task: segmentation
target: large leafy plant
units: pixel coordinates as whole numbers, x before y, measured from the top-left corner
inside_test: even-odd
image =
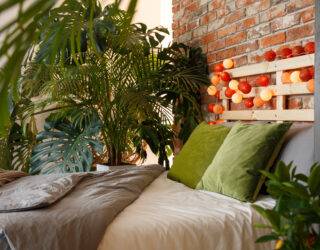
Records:
[[[254,207],[269,223],[269,225],[256,225],[259,227],[271,228],[271,233],[261,237],[256,242],[276,241],[276,249],[293,250],[320,249],[320,238],[319,234],[320,216],[320,165],[316,164],[311,167],[309,176],[300,173],[296,173],[296,168],[291,164],[287,165],[280,161],[277,167],[274,174],[267,172],[261,171],[270,179],[267,184],[268,190],[272,197],[276,199],[276,206],[272,209],[265,209],[259,206],[254,205]]]
[[[115,165],[132,162],[146,157],[145,142],[159,157],[159,163],[164,164],[168,167],[168,155],[172,150],[172,139],[174,135],[171,125],[173,123],[185,124],[177,136],[185,140],[202,118],[199,106],[199,87],[207,83],[206,60],[200,49],[194,49],[182,44],[173,44],[169,49],[161,49],[159,46],[167,33],[167,29],[159,28],[148,30],[144,24],[131,24],[132,15],[130,11],[119,10],[119,0],[103,9],[96,3],[69,0],[59,7],[50,11],[50,15],[38,18],[39,26],[48,28],[38,38],[38,46],[21,72],[22,76],[18,83],[21,95],[34,101],[23,108],[21,122],[29,121],[31,117],[41,114],[51,114],[44,131],[37,136],[37,143],[31,157],[30,172],[35,173],[44,173],[60,171],[89,171],[93,162],[105,163]],[[75,32],[76,36],[62,38],[61,30],[70,33]],[[81,22],[76,21],[76,15],[80,15]],[[77,28],[70,29],[77,23]],[[61,41],[58,45],[54,41]]]

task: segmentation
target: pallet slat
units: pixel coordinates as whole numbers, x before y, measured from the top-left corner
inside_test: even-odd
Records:
[[[267,88],[269,88],[274,92],[274,96],[279,96],[294,95],[309,94],[313,94],[311,93],[310,93],[307,87],[307,82],[302,82],[304,83],[297,83],[278,85],[271,85]],[[253,87],[251,92],[248,94],[243,95],[244,97],[245,98],[254,97],[258,95],[262,89],[265,89],[265,87]],[[224,100],[225,99],[231,99],[227,97],[224,94],[226,88],[223,88],[220,98]]]
[[[231,111],[225,111],[220,117],[221,119],[228,120],[252,120],[275,121],[314,121],[314,110],[312,109],[303,109],[299,110],[253,110]]]
[[[304,67],[313,66],[314,64],[314,54],[309,54],[311,55],[305,55],[281,60],[277,60],[272,62],[264,62],[256,64],[245,66],[240,67],[228,70],[229,74],[230,72],[232,76],[234,78],[249,76],[262,74],[285,70],[290,70]]]

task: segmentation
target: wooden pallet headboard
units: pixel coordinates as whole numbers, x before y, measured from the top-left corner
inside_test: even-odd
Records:
[[[263,74],[274,73],[276,74],[276,84],[268,86],[273,91],[276,98],[276,109],[272,110],[249,110],[233,111],[229,110],[230,99],[224,95],[224,87],[221,95],[222,103],[225,108],[225,112],[220,117],[220,119],[229,120],[257,120],[280,121],[314,121],[314,109],[286,109],[286,96],[293,95],[311,94],[307,88],[307,82],[283,84],[282,81],[282,75],[283,71],[297,69],[314,65],[314,54],[310,54],[271,62],[264,62],[260,63],[236,68],[228,70],[233,79]],[[253,87],[251,92],[249,94],[243,95],[244,98],[253,97],[259,94],[263,87]]]

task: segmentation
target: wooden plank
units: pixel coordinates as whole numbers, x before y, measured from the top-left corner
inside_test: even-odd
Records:
[[[283,111],[286,107],[286,97],[282,95],[278,95],[277,97],[276,95],[276,107],[277,111]],[[282,79],[282,71],[277,71],[276,74],[276,86],[280,88],[281,88],[282,84],[283,86]],[[279,121],[277,122],[281,122],[283,121]]]
[[[254,120],[277,121],[314,121],[314,110],[312,109],[302,109],[300,110],[280,110],[282,111],[274,110],[253,110],[231,111],[225,111],[220,117],[221,119],[230,120]]]
[[[270,85],[269,88],[274,92],[274,96],[278,96],[295,95],[307,94],[311,94],[308,89],[306,84],[308,83],[305,82],[301,83],[297,83],[277,85]],[[260,91],[266,88],[264,87],[253,87],[250,93],[248,94],[243,94],[244,98],[254,97],[258,95],[259,95]],[[223,88],[221,94],[220,98],[223,99],[231,99],[227,97],[226,97],[224,93],[226,88]]]
[[[315,125],[314,123],[315,131],[315,142],[314,140],[315,146],[315,162],[319,162],[320,164],[320,48],[320,1],[318,0],[314,2],[316,2],[315,10],[316,16],[315,24],[316,26],[315,38],[317,51],[316,50],[316,55],[315,70],[316,68],[315,77],[315,92],[314,96],[315,102],[314,100],[315,110]]]
[[[277,60],[272,62],[264,62],[256,64],[249,65],[232,69],[228,70],[229,74],[230,72],[232,76],[234,78],[249,76],[262,74],[285,70],[289,70],[306,67],[314,65],[314,54],[309,54],[311,55],[305,55],[281,60]]]

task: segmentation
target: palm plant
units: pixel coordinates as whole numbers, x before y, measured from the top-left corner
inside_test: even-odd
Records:
[[[38,48],[24,68],[18,85],[23,96],[33,100],[30,106],[25,104],[20,121],[30,121],[29,117],[43,113],[51,113],[44,130],[37,137],[38,142],[32,153],[30,169],[31,173],[61,171],[87,171],[94,162],[116,165],[146,157],[144,142],[148,143],[153,151],[159,155],[159,163],[168,165],[168,153],[172,147],[172,139],[174,135],[171,125],[173,121],[185,125],[178,137],[186,139],[193,128],[202,119],[199,104],[199,87],[207,82],[205,58],[199,49],[193,49],[181,44],[175,44],[166,50],[158,47],[168,30],[160,28],[150,30],[143,24],[131,24],[132,14],[119,9],[119,1],[103,9],[96,4],[91,6],[95,13],[89,8],[81,7],[69,0],[68,4],[52,10],[48,18],[39,19],[40,24],[47,28],[46,32],[39,37]],[[73,10],[85,20],[93,14],[93,19],[80,23],[81,29],[77,28],[77,39],[70,37],[58,46],[53,45],[56,40],[60,41],[60,26],[69,25],[67,12],[72,4]],[[71,24],[75,18],[74,14],[70,14]],[[94,30],[90,34],[90,26]]]

